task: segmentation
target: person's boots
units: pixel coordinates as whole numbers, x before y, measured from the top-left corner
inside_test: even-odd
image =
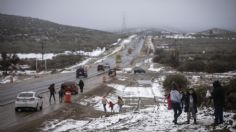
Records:
[[[194,124],[197,124],[196,119],[194,119]]]
[[[177,120],[174,119],[173,122],[175,124],[177,124]]]

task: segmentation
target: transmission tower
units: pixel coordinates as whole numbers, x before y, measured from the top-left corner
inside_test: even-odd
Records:
[[[121,32],[126,32],[127,29],[126,24],[126,18],[124,13],[123,15],[122,24],[122,28]]]

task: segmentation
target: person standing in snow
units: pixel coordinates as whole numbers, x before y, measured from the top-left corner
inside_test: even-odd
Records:
[[[64,96],[64,91],[65,93],[64,89],[64,85],[61,85],[61,88],[58,93],[59,93],[59,101],[61,104]]]
[[[185,104],[187,103],[185,103],[186,99],[186,94],[187,96],[186,92],[182,91],[181,92],[182,97],[181,100],[181,109],[183,109]]]
[[[107,114],[106,105],[108,101],[107,100],[105,96],[103,96],[102,99],[102,103],[104,110],[105,114]]]
[[[170,93],[166,92],[169,94],[166,94],[164,99],[163,102],[166,102],[167,100],[167,109],[170,110],[172,109],[171,102]]]
[[[220,82],[218,81],[214,81],[213,84],[213,88],[212,97],[214,105],[214,110],[215,118],[215,122],[214,120],[215,125],[222,124],[223,122],[223,115],[224,99],[225,99],[224,96],[224,91],[222,87]]]
[[[174,118],[173,123],[177,124],[177,120],[180,115],[181,115],[182,111],[181,106],[181,102],[182,96],[177,89],[177,84],[173,82],[172,85],[172,89],[170,93],[171,103],[172,101],[172,107],[174,111]]]
[[[197,96],[195,91],[193,91],[195,90],[191,88],[187,93],[185,99],[185,107],[184,111],[187,112],[187,122],[189,125],[190,121],[190,115],[191,113],[194,120],[194,124],[196,124],[196,120],[197,106]]]
[[[114,109],[113,109],[115,104],[111,101],[109,101],[109,106],[111,110],[111,113],[114,113]]]
[[[84,83],[82,79],[81,78],[78,84],[80,88],[80,93],[83,93]]]
[[[122,107],[124,104],[124,102],[120,96],[118,96],[118,100],[117,103],[119,107],[119,112],[122,112]]]
[[[205,104],[206,106],[210,106],[211,104],[211,94],[210,89],[207,89],[205,99],[206,99]]]
[[[54,83],[50,85],[48,89],[49,89],[50,94],[49,101],[51,105],[51,98],[53,95],[54,101],[55,102],[56,101],[55,98],[55,92],[56,94],[55,89],[55,84]]]

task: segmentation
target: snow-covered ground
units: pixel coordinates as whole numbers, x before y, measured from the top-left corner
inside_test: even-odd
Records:
[[[54,132],[66,131],[114,131],[141,132],[146,131],[150,132],[155,131],[188,131],[207,132],[209,131],[227,129],[231,131],[235,131],[234,127],[236,123],[233,119],[234,114],[226,112],[224,114],[225,119],[225,123],[214,128],[212,124],[214,120],[213,115],[213,110],[209,108],[202,108],[198,110],[197,117],[197,124],[193,124],[192,119],[189,125],[186,123],[187,119],[187,115],[183,112],[178,121],[179,125],[174,125],[173,120],[173,110],[167,110],[167,106],[161,102],[159,106],[155,105],[149,105],[149,107],[141,109],[138,111],[130,111],[123,113],[117,113],[107,117],[94,118],[83,120],[76,120],[72,119],[60,120],[57,119],[45,122],[43,126],[42,131],[56,131]],[[108,100],[114,101],[118,95],[120,96],[139,97],[143,97],[152,98],[154,95],[159,97],[163,95],[162,87],[156,82],[152,84],[152,88],[158,93],[153,93],[148,90],[142,94],[138,93],[143,91],[146,87],[135,88],[125,87],[124,85],[112,84],[107,85],[116,89],[116,94],[110,94],[107,96]],[[86,99],[81,101],[80,104],[85,105],[90,104],[94,104],[94,108],[97,110],[103,110],[101,103],[101,97],[96,96],[96,97]],[[115,107],[115,111],[117,111],[118,107]],[[125,89],[133,89],[131,90],[123,90]],[[126,108],[130,106],[125,105]]]
[[[214,130],[211,124],[213,119],[211,115],[206,115],[212,113],[212,111],[209,112],[210,109],[203,109],[199,112],[198,117],[198,122],[196,125],[191,123],[189,124],[174,125],[172,122],[173,115],[172,111],[167,110],[165,106],[162,105],[158,108],[149,108],[143,109],[138,112],[128,112],[126,113],[113,115],[109,117],[105,117],[88,120],[79,120],[67,119],[62,121],[56,120],[47,122],[45,127],[41,130],[46,131],[54,131],[58,132],[63,131],[112,131],[120,130],[118,131],[137,132],[141,132],[146,131],[150,132],[155,131],[169,131],[173,132],[178,131],[184,131],[188,132],[191,131],[202,132],[206,132],[216,130],[221,130],[225,127],[231,131],[236,131],[231,127],[234,126],[227,123],[217,126]],[[184,112],[179,119],[181,123],[185,123],[187,115]],[[228,119],[232,118],[233,114],[229,113],[225,113]],[[232,123],[235,125],[235,122]]]
[[[52,58],[57,56],[60,55],[80,55],[93,57],[98,56],[105,52],[106,51],[105,47],[103,48],[97,47],[99,48],[92,50],[94,51],[89,52],[83,51],[74,51],[76,52],[70,51],[66,51],[63,53],[58,53],[56,54],[52,53],[48,53],[44,54],[44,59],[52,59]],[[19,53],[17,54],[20,59],[30,59],[35,58],[39,60],[43,59],[42,58],[42,54],[38,53]]]
[[[151,64],[148,70],[150,71],[159,72],[164,69],[164,67],[154,68],[154,64]]]
[[[189,35],[177,34],[173,34],[175,35],[167,35],[164,37],[168,38],[179,39],[196,39],[196,37]]]

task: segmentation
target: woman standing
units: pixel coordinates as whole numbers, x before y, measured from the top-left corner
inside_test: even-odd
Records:
[[[118,100],[117,103],[119,107],[119,112],[123,111],[122,110],[122,106],[124,105],[124,102],[120,96],[118,96]]]
[[[182,96],[177,89],[177,84],[173,82],[172,85],[172,89],[170,93],[170,95],[172,106],[174,113],[174,118],[173,123],[176,124],[177,124],[177,120],[180,115],[181,115],[182,111],[181,106],[181,102]]]
[[[191,113],[194,120],[194,124],[196,124],[196,120],[197,106],[197,96],[195,91],[193,90],[195,89],[189,89],[185,98],[185,112],[187,112],[187,121],[188,125],[190,123],[190,119],[191,115],[190,115]]]
[[[104,110],[105,114],[107,114],[106,105],[108,101],[107,100],[105,96],[103,96],[102,99],[102,103]]]

